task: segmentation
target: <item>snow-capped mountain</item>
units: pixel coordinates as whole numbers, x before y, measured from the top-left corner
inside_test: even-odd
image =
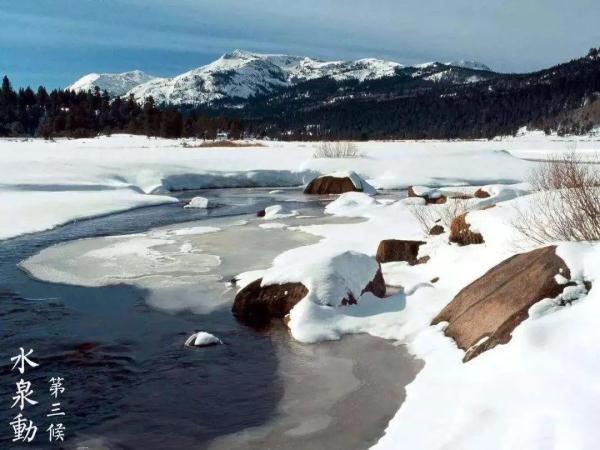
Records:
[[[277,88],[289,86],[305,81],[329,76],[339,81],[353,79],[361,81],[393,75],[400,64],[376,59],[364,59],[350,62],[342,61],[325,62],[305,57],[282,55],[274,55],[253,53],[240,50],[236,50],[224,55],[214,62],[169,79],[153,80],[135,87],[129,91],[139,100],[152,96],[157,103],[167,103],[176,105],[189,104],[201,104],[228,98],[248,98],[258,94],[267,94]]]
[[[453,61],[445,63],[447,65],[469,69],[473,70],[486,71],[493,71],[490,67],[480,62],[471,60],[459,60],[457,61]]]
[[[91,90],[92,91],[97,87],[102,91],[106,90],[111,97],[119,96],[123,95],[136,86],[157,79],[157,78],[138,70],[116,74],[110,73],[93,73],[86,75],[79,79],[65,89],[79,92]]]
[[[107,90],[111,96],[128,96],[132,94],[140,102],[151,96],[157,104],[188,105],[208,104],[219,100],[244,99],[263,94],[269,94],[279,89],[294,86],[303,82],[327,77],[340,82],[355,80],[360,82],[403,74],[433,82],[446,82],[458,84],[475,82],[485,78],[472,71],[490,71],[484,64],[472,61],[458,61],[444,64],[437,62],[406,66],[395,62],[371,58],[361,59],[354,61],[323,61],[307,57],[297,56],[255,53],[241,50],[235,50],[225,54],[215,61],[171,78],[156,78],[139,71],[128,72],[121,74],[89,74],[71,85],[68,89],[79,90],[94,89],[95,85],[103,90]]]

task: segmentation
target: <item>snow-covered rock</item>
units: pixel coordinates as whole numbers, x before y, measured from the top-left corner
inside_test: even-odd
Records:
[[[347,215],[354,216],[361,210],[363,210],[376,203],[375,199],[371,196],[362,192],[347,192],[342,194],[335,200],[328,204],[325,208],[325,213],[341,216]]]
[[[141,84],[154,80],[158,80],[158,78],[150,75],[138,70],[121,73],[91,73],[84,76],[73,83],[65,89],[72,90],[77,92],[94,91],[97,86],[102,91],[107,91],[110,97],[115,97],[122,96],[135,87]]]
[[[286,218],[292,217],[298,215],[298,211],[294,210],[288,210],[285,206],[277,204],[279,205],[273,205],[265,208],[264,213],[265,214],[261,217],[265,220],[270,220]]]
[[[208,332],[201,331],[193,334],[185,341],[185,346],[194,347],[203,347],[224,344],[220,339]]]
[[[217,207],[217,203],[214,200],[199,196],[192,198],[188,204],[183,207],[186,208],[193,208],[206,209],[213,208]]]
[[[304,190],[305,194],[317,195],[340,194],[353,191],[362,192],[366,194],[373,195],[377,194],[376,189],[367,182],[354,171],[340,171],[333,173],[320,176],[310,181]]]
[[[369,255],[348,251],[335,255],[313,255],[313,259],[277,263],[263,273],[262,277],[245,286],[236,296],[232,310],[236,317],[249,323],[261,324],[273,318],[283,318],[289,313],[291,318],[287,326],[296,327],[305,320],[309,323],[310,319],[304,317],[304,313],[295,313],[296,307],[307,303],[327,309],[345,305],[356,304],[366,291],[380,298],[385,295],[385,285],[379,264]]]

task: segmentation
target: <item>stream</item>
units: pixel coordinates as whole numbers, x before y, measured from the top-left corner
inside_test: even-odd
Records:
[[[276,255],[290,248],[317,242],[317,237],[284,227],[261,228],[267,222],[256,217],[256,211],[277,203],[299,214],[274,221],[286,226],[353,222],[322,214],[326,199],[304,197],[299,189],[220,189],[174,193],[181,203],[145,208],[72,223],[47,231],[0,242],[0,396],[4,399],[0,412],[3,430],[0,434],[0,448],[14,448],[9,423],[18,412],[10,407],[19,375],[9,363],[20,347],[34,350],[32,358],[40,365],[23,375],[32,384],[38,404],[27,408],[27,415],[39,428],[39,436],[27,448],[50,448],[45,430],[51,421],[46,416],[53,402],[47,391],[50,377],[64,377],[65,392],[61,395],[66,448],[109,449],[263,449],[365,449],[376,442],[405,397],[404,389],[421,367],[402,346],[364,335],[348,336],[339,341],[305,346],[294,341],[282,324],[261,331],[239,324],[229,312],[237,287],[231,281],[241,272],[266,269]],[[191,333],[202,330],[218,336],[225,345],[196,349],[182,345]],[[220,205],[213,209],[185,209],[181,206],[196,194],[208,197]],[[386,196],[396,198],[402,194],[392,192]]]

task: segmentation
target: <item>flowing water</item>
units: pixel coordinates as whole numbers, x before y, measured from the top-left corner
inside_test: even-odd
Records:
[[[207,190],[200,194],[215,199],[221,206],[210,210],[184,209],[181,204],[158,206],[72,223],[47,232],[0,242],[0,392],[1,448],[15,448],[9,423],[18,412],[10,407],[19,376],[11,368],[10,359],[21,347],[34,349],[33,359],[41,365],[23,376],[34,385],[36,405],[26,407],[26,416],[40,428],[33,448],[46,448],[51,398],[47,393],[49,377],[63,376],[66,389],[62,397],[67,448],[152,449],[223,448],[365,448],[375,442],[402,401],[405,386],[419,369],[403,348],[368,336],[352,336],[337,342],[306,346],[294,342],[282,326],[260,331],[238,324],[229,311],[236,288],[229,282],[237,273],[268,267],[275,256],[287,249],[316,242],[315,236],[287,229],[261,229],[255,212],[275,202],[299,211],[301,215],[277,221],[291,225],[336,222],[341,220],[323,216],[323,199],[309,200],[293,189],[270,194],[266,189]],[[224,345],[199,349],[184,348],[183,342],[193,331],[206,330],[222,338]],[[177,194],[183,201],[198,193],[186,192]]]

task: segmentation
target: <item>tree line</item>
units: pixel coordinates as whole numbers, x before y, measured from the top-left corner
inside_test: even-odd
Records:
[[[211,116],[193,111],[185,114],[173,108],[156,106],[151,96],[142,104],[137,103],[132,96],[126,99],[118,98],[111,99],[108,94],[97,89],[86,92],[76,92],[68,90],[54,90],[49,93],[43,86],[34,91],[30,87],[14,90],[7,76],[4,76],[0,90],[0,137],[41,137],[45,138],[62,137],[91,137],[100,134],[126,133],[169,138],[192,137],[214,139],[219,131],[228,132],[233,139],[241,137],[245,130],[243,121],[236,117]]]

